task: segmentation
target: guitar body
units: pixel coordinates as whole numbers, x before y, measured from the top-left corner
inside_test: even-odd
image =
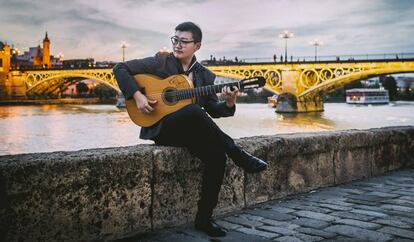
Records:
[[[261,76],[257,76],[234,82],[225,83],[214,85],[210,85],[194,88],[192,82],[184,75],[174,75],[164,79],[158,77],[153,75],[145,74],[139,74],[134,76],[136,83],[142,88],[141,92],[150,100],[154,100],[158,101],[153,105],[154,111],[148,114],[141,113],[137,106],[134,99],[130,99],[125,101],[128,114],[133,122],[139,126],[144,127],[149,127],[153,125],[169,114],[177,111],[186,106],[195,102],[197,97],[206,96],[221,92],[224,87],[237,88],[241,91],[248,89],[261,87],[265,85],[265,78]]]
[[[164,79],[162,79],[156,76],[147,74],[139,74],[134,76],[138,85],[143,88],[143,94],[150,100],[156,100],[157,102],[154,106],[154,111],[149,114],[141,113],[139,109],[137,108],[135,100],[133,98],[125,101],[127,111],[132,121],[136,124],[142,127],[150,127],[167,115],[176,111],[190,104],[195,103],[195,98],[190,99],[178,100],[172,95],[168,95],[178,90],[190,89],[194,87],[192,83],[185,75],[174,75]]]

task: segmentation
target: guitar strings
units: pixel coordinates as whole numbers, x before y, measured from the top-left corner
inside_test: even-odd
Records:
[[[215,87],[222,85],[224,85],[220,88],[222,88],[227,85],[236,85],[240,86],[240,83],[238,82],[233,82],[224,84],[217,85],[213,85],[201,87],[197,87],[192,89],[184,89],[175,91],[167,92],[160,92],[152,93],[144,96],[151,97],[157,97],[163,94],[167,97],[173,97],[179,95],[178,92],[183,91],[191,90],[193,92],[189,94],[193,94],[202,93],[206,93],[210,92],[212,87],[215,92]],[[187,95],[190,93],[183,93],[183,95]],[[200,91],[193,91],[195,90],[199,89],[198,90]],[[209,87],[210,89],[208,89]],[[168,94],[170,95],[167,95]]]
[[[179,95],[183,95],[184,98],[185,96],[187,100],[188,96],[189,95],[193,95],[195,98],[197,95],[197,91],[193,91],[198,89],[199,90],[198,93],[200,93],[204,94],[204,93],[208,94],[209,91],[211,91],[211,86],[215,92],[215,87],[222,85],[222,88],[228,85],[235,85],[239,87],[240,89],[240,82],[231,82],[229,83],[222,84],[216,85],[212,85],[200,87],[196,87],[191,89],[184,89],[176,91],[166,92],[158,92],[145,95],[147,97],[155,98],[160,97],[163,93],[165,97],[176,97]],[[188,90],[192,90],[192,93],[186,93],[178,94],[178,92],[182,91],[186,91]],[[210,86],[210,89],[207,88],[209,88]]]
[[[160,97],[163,93],[165,97],[172,97],[180,95],[180,94],[177,93],[181,90],[177,91],[167,92],[159,92],[148,94],[143,94],[147,97]],[[197,91],[193,91],[191,92],[193,93],[182,93],[182,95],[197,95],[197,92]],[[208,94],[209,91],[211,91],[211,89],[209,90],[202,91],[198,91],[199,93],[201,93],[199,92]],[[182,89],[185,90],[194,90],[192,89]]]

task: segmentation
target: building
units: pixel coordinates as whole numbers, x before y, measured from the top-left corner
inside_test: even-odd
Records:
[[[9,72],[10,68],[11,54],[11,50],[10,46],[6,43],[0,42],[0,72],[4,72],[6,74]]]
[[[96,66],[93,58],[88,58],[86,59],[77,59],[63,60],[62,63],[63,68],[72,69],[77,68],[81,69],[82,68],[88,68]]]
[[[43,49],[39,44],[37,47],[33,47],[29,48],[29,54],[31,58],[33,65],[33,67],[37,67],[50,68],[52,67],[52,65],[50,53],[50,40],[49,40],[47,32],[46,31],[45,37],[43,40]]]
[[[118,62],[108,61],[97,61],[95,64],[96,67],[101,68],[113,68],[117,63]]]
[[[50,55],[50,42],[47,31],[43,40],[43,48],[39,45],[36,47],[30,47],[28,51],[25,51],[22,55],[17,48],[10,48],[10,46],[1,42],[0,43],[0,71],[9,71],[10,69],[29,68],[52,68],[53,64],[57,62],[54,57]]]
[[[43,41],[42,64],[42,66],[49,68],[53,67],[52,66],[51,64],[50,47],[50,41],[47,35],[47,31],[44,39]]]
[[[414,90],[414,76],[398,76],[396,79],[397,88],[400,93],[412,93]]]
[[[363,87],[370,88],[376,88],[380,86],[380,81],[378,77],[374,77],[376,78],[372,78],[363,80],[360,81]]]

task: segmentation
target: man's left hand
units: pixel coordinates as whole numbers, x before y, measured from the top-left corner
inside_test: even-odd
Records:
[[[221,91],[222,96],[226,102],[226,104],[228,108],[232,108],[235,105],[238,92],[239,92],[239,89],[237,87],[233,87],[234,89],[235,90],[231,91],[230,87],[226,86],[224,88],[223,86],[222,93]]]

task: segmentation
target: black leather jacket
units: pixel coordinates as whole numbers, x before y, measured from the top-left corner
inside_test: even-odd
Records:
[[[152,74],[164,78],[177,74],[189,74],[184,72],[183,68],[179,60],[175,58],[172,53],[157,53],[155,56],[142,59],[137,59],[119,63],[113,68],[113,72],[120,88],[126,99],[133,98],[133,94],[140,89],[133,76],[137,74]],[[211,117],[215,118],[233,116],[235,112],[235,106],[229,109],[223,101],[219,101],[216,94],[209,95],[197,98],[197,104],[205,109]],[[194,66],[188,71],[193,72],[193,78],[194,86],[197,87],[214,84],[215,74],[197,62],[195,56],[189,66]],[[162,119],[151,127],[141,128],[140,139],[154,139],[159,133],[162,127]]]

